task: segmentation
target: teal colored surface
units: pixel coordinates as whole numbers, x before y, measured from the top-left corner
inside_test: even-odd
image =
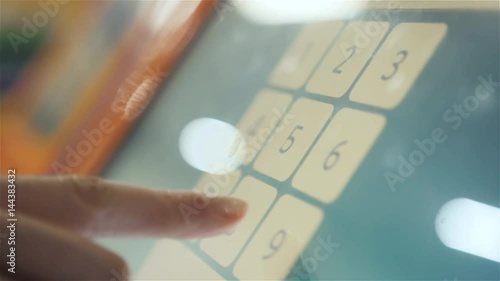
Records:
[[[447,248],[439,241],[434,228],[434,220],[438,210],[446,202],[454,198],[465,197],[499,208],[499,101],[497,88],[487,109],[466,119],[459,130],[451,130],[449,124],[443,121],[442,113],[455,103],[460,102],[473,92],[478,83],[477,77],[491,75],[496,82],[499,78],[499,13],[461,12],[402,12],[391,24],[399,22],[447,22],[449,29],[448,34],[401,105],[393,110],[384,110],[350,102],[347,95],[338,99],[309,94],[303,88],[296,91],[287,91],[296,98],[303,97],[334,104],[337,108],[330,118],[334,118],[339,108],[348,107],[379,113],[387,117],[387,126],[338,201],[326,205],[291,188],[290,179],[281,183],[248,167],[243,167],[243,174],[253,176],[277,188],[278,198],[284,194],[291,194],[322,209],[326,217],[314,238],[330,238],[340,245],[326,261],[319,263],[316,271],[300,279],[327,280],[494,280],[500,279],[498,263]],[[258,91],[268,87],[268,77],[301,26],[262,26],[249,23],[231,12],[214,19],[189,52],[109,166],[104,174],[107,178],[148,187],[161,188],[191,189],[201,174],[183,161],[178,149],[178,140],[181,129],[191,120],[202,117],[216,118],[235,125]],[[393,153],[407,155],[415,149],[414,139],[428,137],[437,126],[443,128],[450,138],[410,177],[392,192],[383,176],[388,167],[385,159]],[[102,242],[125,256],[135,273],[153,245],[151,240],[106,240]],[[198,244],[187,243],[195,253],[226,278],[233,279],[232,267],[223,268],[200,250]],[[312,241],[300,257],[307,258],[317,245]],[[300,268],[302,264],[299,259],[295,268]]]

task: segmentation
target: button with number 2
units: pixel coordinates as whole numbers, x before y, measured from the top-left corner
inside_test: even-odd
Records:
[[[323,61],[315,72],[306,86],[307,91],[313,93],[337,98],[343,96],[351,86],[387,32],[389,26],[389,22],[379,22],[371,21],[369,22],[355,21],[347,25],[336,42],[330,50]]]

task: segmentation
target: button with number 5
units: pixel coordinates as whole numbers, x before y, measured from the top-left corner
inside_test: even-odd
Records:
[[[290,176],[297,166],[330,116],[333,110],[333,105],[315,101],[309,99],[301,98],[294,103],[287,114],[288,118],[287,123],[282,122],[271,137],[269,141],[255,160],[254,167],[257,171],[261,172],[281,181],[285,180]]]
[[[283,280],[292,268],[301,253],[315,234],[317,229],[321,223],[323,218],[323,214],[321,210],[297,199],[289,195],[285,195],[277,202],[275,206],[237,262],[234,269],[234,275],[242,280]]]
[[[292,182],[293,187],[306,193],[325,203],[329,203],[338,198],[377,139],[385,125],[386,121],[382,115],[375,114],[347,108],[343,108],[335,115],[318,142],[312,150],[298,171]]]
[[[353,89],[350,95],[352,101],[368,104],[379,107],[389,109],[394,108],[400,104],[407,94],[444,37],[447,31],[447,25],[440,23],[401,23],[394,28],[357,84]]]

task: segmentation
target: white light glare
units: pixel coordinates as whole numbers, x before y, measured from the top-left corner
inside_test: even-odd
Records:
[[[464,198],[460,198],[449,201],[442,206],[437,215],[435,223],[435,228],[438,236],[442,243],[448,247],[500,263],[500,209],[479,202]]]
[[[232,5],[244,16],[250,20],[262,24],[286,24],[304,22],[312,22],[324,20],[341,19],[347,19],[352,17],[358,12],[360,8],[364,6],[364,1],[332,0],[242,0],[232,0]]]
[[[240,132],[233,125],[216,119],[208,118],[200,118],[192,121],[185,126],[182,131],[179,138],[179,147],[181,155],[186,162],[193,167],[199,170],[213,174],[226,174],[231,172],[238,168],[241,164],[246,151],[246,145]]]

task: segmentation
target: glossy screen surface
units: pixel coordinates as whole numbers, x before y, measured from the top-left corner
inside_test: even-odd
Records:
[[[231,11],[216,13],[105,172],[105,178],[157,188],[208,190],[215,187],[220,194],[231,194],[248,200],[252,213],[233,234],[215,238],[181,242],[151,239],[109,239],[101,242],[125,256],[139,280],[197,279],[316,280],[499,280],[499,274],[499,171],[499,11],[471,11],[395,10],[367,11],[355,19],[291,25],[257,25]],[[190,149],[194,156],[186,157],[181,148],[187,141],[179,141],[187,124],[200,118],[218,121],[206,124],[219,130],[221,123],[235,126],[240,133],[237,152],[211,163],[206,151],[215,146],[218,133],[191,134]],[[195,159],[197,165],[220,175],[208,176],[184,159]]]

